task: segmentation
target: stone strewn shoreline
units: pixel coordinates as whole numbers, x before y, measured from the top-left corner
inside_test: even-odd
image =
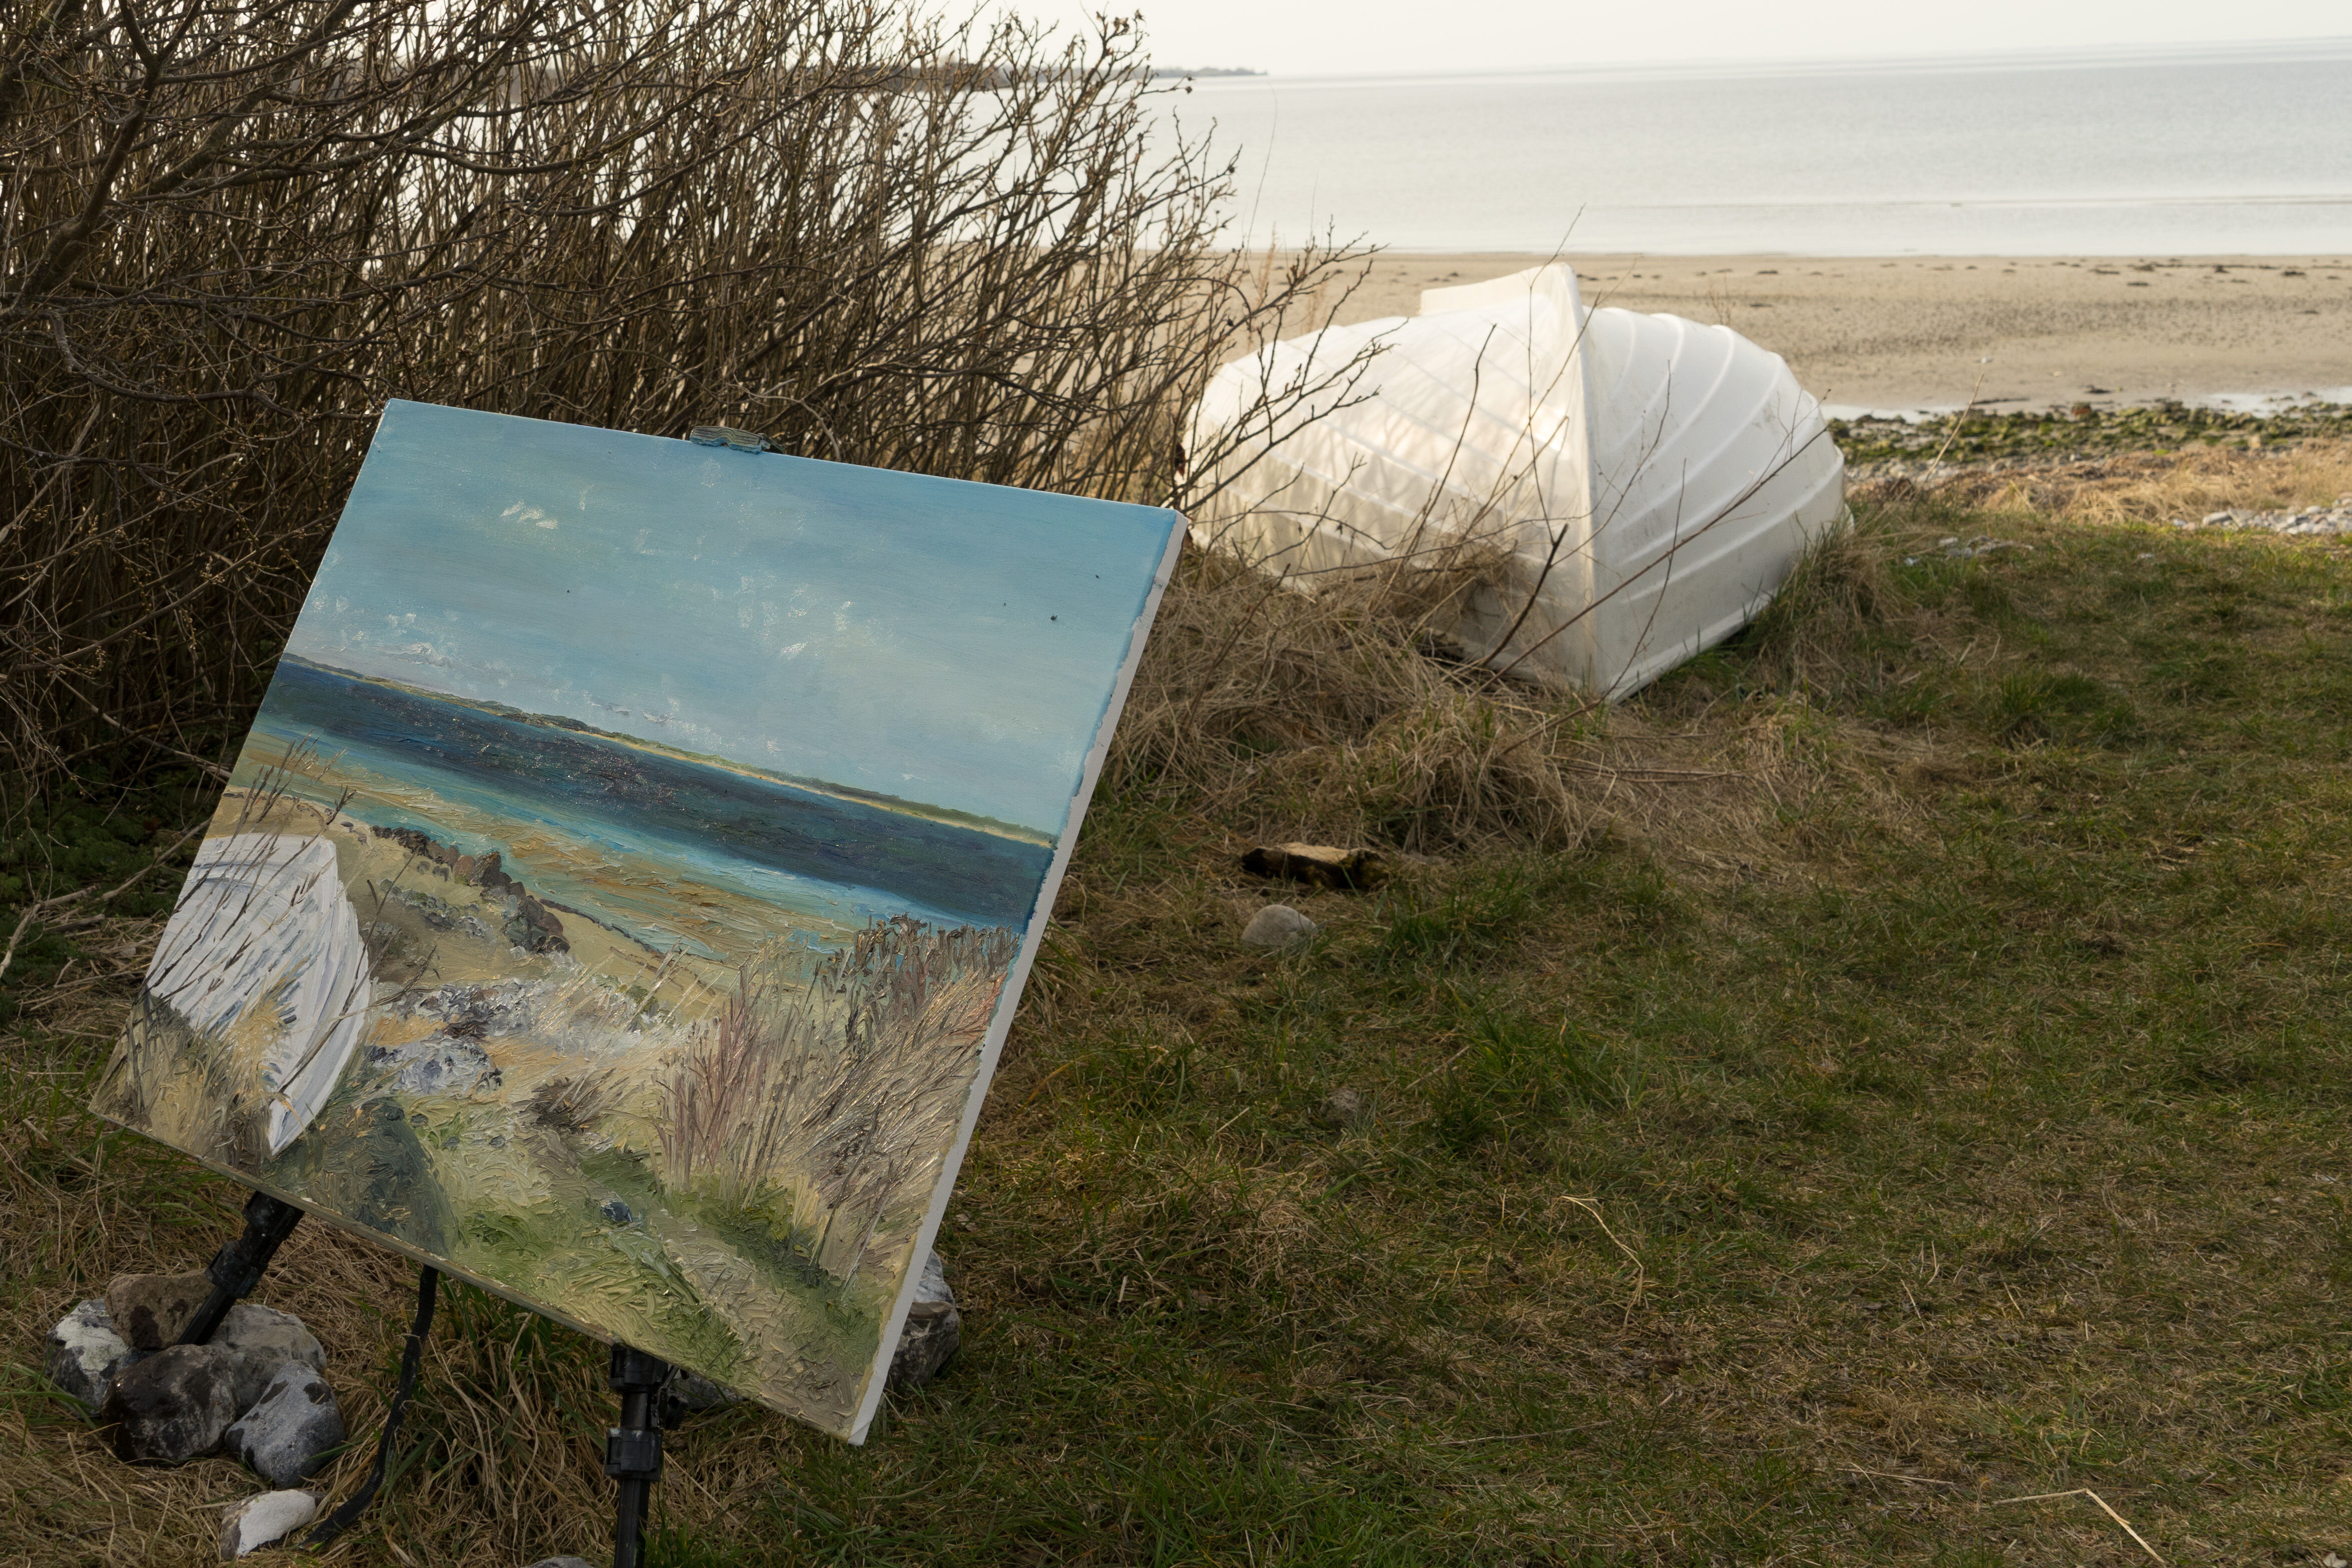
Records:
[[[2122,409],[2096,409],[2083,404],[2064,413],[1999,413],[1979,410],[1915,421],[1882,418],[1832,421],[1830,431],[1846,455],[1851,483],[1892,478],[1931,479],[1947,473],[2103,460],[2123,455],[2169,455],[2209,450],[2273,451],[2311,441],[2352,440],[2352,405],[2312,403],[2262,415],[2165,403]]]
[[[2297,535],[2338,534],[2352,532],[2352,496],[2345,496],[2331,506],[2313,506],[2295,510],[2264,510],[2251,509],[2231,509],[2208,514],[2200,520],[2173,518],[2173,526],[2179,529],[2258,530]]]
[[[444,878],[471,884],[499,900],[505,921],[502,934],[516,946],[535,953],[565,952],[570,948],[561,919],[504,869],[499,853],[494,850],[478,857],[466,854],[453,845],[442,843],[414,828],[371,826],[372,836],[400,845]]]

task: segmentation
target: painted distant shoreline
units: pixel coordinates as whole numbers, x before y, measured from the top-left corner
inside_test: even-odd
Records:
[[[686,750],[640,737],[604,730],[566,716],[538,713],[486,699],[471,698],[356,671],[289,651],[281,658],[310,670],[442,703],[467,708],[510,721],[582,735],[652,754],[841,801],[1048,848],[1056,841],[1047,833],[1013,823],[824,780],[763,769],[719,756]]]

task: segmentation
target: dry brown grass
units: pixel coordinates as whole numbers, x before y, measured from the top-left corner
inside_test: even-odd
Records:
[[[1262,838],[1366,844],[1425,855],[1509,849],[1568,852],[1615,829],[1689,840],[1698,855],[1727,828],[1736,835],[1777,787],[1801,791],[1790,752],[1775,738],[1786,724],[1768,714],[1727,715],[1700,730],[1615,712],[1574,692],[1500,676],[1462,659],[1442,631],[1461,597],[1487,586],[1491,563],[1469,549],[1410,565],[1373,568],[1300,592],[1218,552],[1191,550],[1167,595],[1106,772],[1105,787],[1181,793]]]
[[[2166,523],[2178,517],[2198,521],[2212,511],[2232,508],[2272,510],[2332,504],[2352,493],[2352,443],[2316,440],[2279,447],[2249,449],[2200,447],[2178,453],[2135,453],[2089,461],[1962,471],[1933,485],[1929,492],[1949,502],[2000,511],[2034,510],[2095,524]],[[1917,489],[1909,480],[1896,480],[1868,488],[1863,494],[1890,496]]]

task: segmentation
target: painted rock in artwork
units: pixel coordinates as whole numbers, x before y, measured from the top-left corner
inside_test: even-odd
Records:
[[[503,1076],[482,1047],[460,1037],[435,1037],[401,1047],[390,1055],[383,1065],[394,1071],[393,1087],[399,1093],[415,1097],[443,1095],[462,1096],[490,1092],[500,1087]]]

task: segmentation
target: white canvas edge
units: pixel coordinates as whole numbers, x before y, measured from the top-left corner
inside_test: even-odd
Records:
[[[1051,913],[1162,599],[1176,569],[1190,527],[1189,519],[1169,508],[1170,539],[1133,629],[1126,658],[1103,711],[1055,855],[1043,881],[1020,952],[1004,982],[955,1139],[944,1161],[926,1217],[918,1231],[909,1263],[881,1337],[879,1352],[846,1441],[862,1447],[887,1389],[888,1368],[921,1279],[923,1263],[935,1241],[1030,973],[1050,921]]]

